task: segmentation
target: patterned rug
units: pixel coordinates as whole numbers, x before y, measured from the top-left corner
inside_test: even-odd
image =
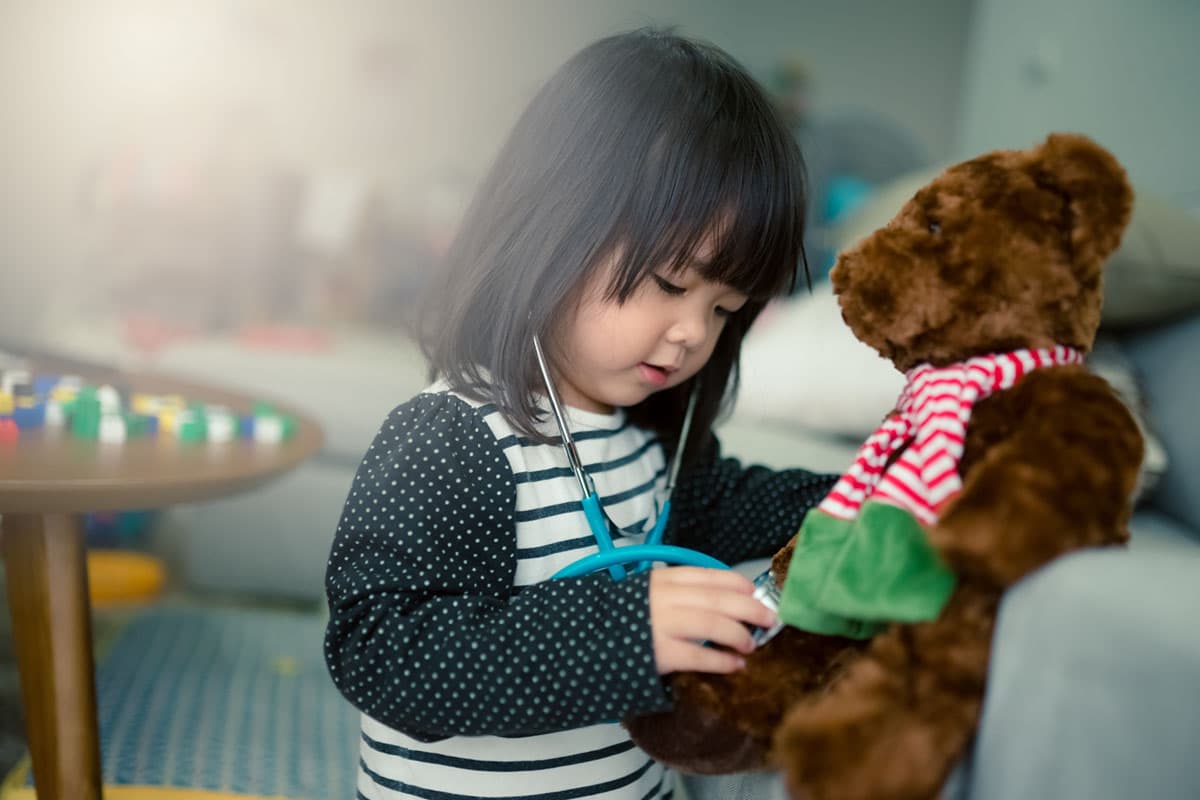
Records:
[[[239,609],[161,607],[139,613],[120,630],[98,656],[97,685],[105,797],[264,797],[315,800],[345,797],[353,793],[359,736],[357,712],[336,692],[325,669],[321,649],[324,621],[319,615]],[[3,800],[33,800],[27,762],[20,763],[6,784]]]

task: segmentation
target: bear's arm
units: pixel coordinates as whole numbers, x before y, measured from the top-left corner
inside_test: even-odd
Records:
[[[930,540],[956,572],[1006,587],[1056,557],[1074,549],[1127,541],[1131,499],[1143,453],[1142,437],[1129,411],[1103,379],[1075,366],[1042,370],[1028,375],[1013,388],[979,401],[970,420],[962,465],[963,489],[930,533]]]

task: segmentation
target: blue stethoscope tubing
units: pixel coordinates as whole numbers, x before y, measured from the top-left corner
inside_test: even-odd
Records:
[[[588,525],[598,548],[598,552],[577,560],[556,572],[551,579],[578,577],[606,567],[614,581],[626,577],[625,565],[637,561],[634,572],[644,571],[657,562],[724,569],[729,569],[728,565],[706,554],[687,548],[661,544],[671,509],[671,495],[681,466],[684,447],[688,436],[697,399],[697,391],[692,392],[668,475],[666,487],[667,497],[644,543],[620,548],[615,547],[609,521],[603,511],[594,482],[583,464],[566,420],[539,338],[536,334],[533,338],[534,352],[570,468],[579,486],[582,506]]]

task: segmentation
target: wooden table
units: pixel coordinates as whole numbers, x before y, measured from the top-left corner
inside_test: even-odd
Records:
[[[240,441],[218,444],[180,442],[168,437],[133,439],[117,446],[75,439],[64,431],[23,432],[18,444],[0,444],[0,547],[3,551],[28,739],[39,800],[93,800],[101,797],[101,774],[83,520],[83,514],[90,511],[148,509],[215,498],[251,489],[295,467],[321,447],[323,437],[316,422],[282,405],[275,408],[298,419],[296,435],[283,443],[274,445]],[[250,411],[251,397],[183,380],[147,374],[125,375],[73,363],[35,362],[35,372],[64,371],[80,374],[90,382],[118,382],[135,391],[182,395],[190,401],[224,404],[241,413]]]

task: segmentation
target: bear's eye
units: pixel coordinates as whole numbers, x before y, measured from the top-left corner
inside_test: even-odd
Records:
[[[931,219],[928,223],[928,229],[930,233],[937,234],[941,234],[942,228],[940,222],[936,220]]]

